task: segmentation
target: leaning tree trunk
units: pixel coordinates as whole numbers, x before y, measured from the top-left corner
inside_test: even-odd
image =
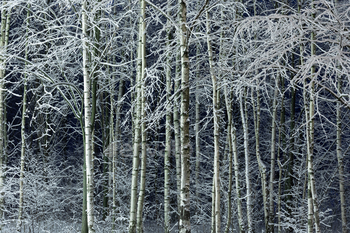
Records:
[[[141,28],[142,18],[140,17],[139,35],[138,37],[139,43],[137,51],[138,53],[137,65],[136,86],[136,93],[134,93],[135,106],[134,109],[135,113],[134,122],[133,127],[134,125],[133,156],[133,165],[132,174],[131,189],[130,206],[129,229],[129,233],[136,233],[136,226],[137,204],[138,177],[139,167],[139,152],[141,140],[141,81],[142,59],[141,45],[142,35]]]
[[[141,102],[141,160],[140,183],[140,187],[137,208],[137,232],[143,232],[142,227],[142,218],[144,202],[145,190],[146,177],[147,147],[147,143],[146,120],[146,111],[145,107],[146,101],[144,88],[145,84],[146,54],[145,56],[146,50],[146,23],[145,19],[146,15],[145,12],[146,4],[144,0],[140,1],[141,7],[141,15],[140,22],[141,42],[140,47],[141,59],[141,80],[140,78],[141,86],[140,100]]]

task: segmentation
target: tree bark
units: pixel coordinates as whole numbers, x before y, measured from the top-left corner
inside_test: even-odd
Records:
[[[172,108],[170,104],[171,88],[171,62],[170,55],[167,55],[166,78],[166,121],[165,126],[166,130],[165,141],[164,166],[164,232],[169,233],[170,231],[170,173],[170,165],[171,143],[171,114]],[[170,33],[171,26],[169,20],[167,22],[168,29],[167,34],[167,48],[170,49],[170,43],[171,37]],[[168,15],[170,12],[170,3],[168,0]]]
[[[260,97],[259,90],[260,89],[256,88],[256,96],[255,98],[254,92],[255,88],[252,88],[251,93],[252,100],[256,99],[256,106],[253,100],[253,111],[254,123],[255,139],[255,143],[256,155],[258,163],[259,171],[261,176],[262,194],[263,198],[264,218],[265,227],[266,231],[268,229],[269,215],[269,208],[267,199],[268,197],[268,189],[266,181],[266,166],[261,159],[260,152],[260,142],[259,138],[260,126]]]
[[[247,91],[247,87],[245,87],[244,91],[240,95],[240,109],[242,122],[244,138],[244,143],[245,165],[246,188],[247,212],[247,223],[248,221],[247,229],[248,233],[254,232],[253,228],[252,209],[253,209],[252,202],[252,194],[250,178],[250,167],[249,146],[249,142],[248,125],[248,121],[247,123],[248,118],[247,101],[246,102]]]
[[[139,160],[139,153],[140,147],[142,140],[142,100],[143,96],[142,91],[142,84],[144,72],[144,60],[143,56],[145,51],[143,46],[145,46],[144,42],[144,9],[142,9],[144,0],[140,1],[141,7],[141,14],[139,20],[138,51],[137,68],[136,89],[135,98],[136,104],[135,108],[134,135],[133,158],[133,165],[132,178],[131,191],[130,212],[129,229],[129,233],[135,233],[137,226],[137,196],[138,184]]]
[[[218,104],[218,87],[217,78],[215,74],[214,75],[213,55],[210,38],[209,33],[210,35],[209,18],[209,13],[207,10],[206,15],[206,19],[207,41],[208,49],[209,63],[212,82],[212,86],[213,92],[212,91],[213,116],[214,132],[213,130],[214,138],[214,175],[213,179],[214,191],[213,197],[214,203],[214,213],[215,223],[214,232],[219,233],[221,228],[220,201],[220,165],[219,161],[220,157],[219,152],[219,118],[218,113],[219,109]]]
[[[191,233],[190,220],[190,151],[189,128],[189,61],[188,38],[189,38],[188,31],[186,26],[187,20],[187,5],[186,0],[179,0],[180,8],[180,45],[181,67],[181,119],[180,123],[181,135],[181,183],[180,206],[180,233]]]
[[[84,0],[82,8],[82,23],[83,55],[83,72],[84,94],[83,96],[84,100],[84,135],[85,139],[84,143],[86,168],[86,176],[87,198],[87,208],[86,206],[87,217],[88,233],[95,233],[94,226],[94,220],[93,193],[94,189],[93,184],[93,172],[92,149],[92,127],[93,121],[92,123],[90,104],[91,106],[90,93],[90,85],[91,81],[90,76],[88,69],[88,46],[87,39],[88,41],[87,28],[87,4]]]
[[[141,35],[141,46],[140,50],[141,54],[141,81],[140,79],[141,85],[141,94],[140,92],[141,100],[141,158],[141,162],[140,183],[140,187],[137,208],[137,232],[143,232],[142,225],[142,218],[144,203],[144,199],[146,179],[146,173],[147,151],[147,143],[146,120],[146,111],[145,107],[146,101],[144,90],[146,84],[145,81],[146,57],[146,20],[145,22],[146,15],[145,11],[146,5],[145,1],[143,0],[140,2],[141,6],[141,14],[140,23],[141,31],[140,29]]]
[[[178,55],[176,59],[176,67],[175,78],[174,89],[173,112],[174,129],[175,147],[176,171],[176,175],[177,195],[177,199],[178,221],[178,225],[180,228],[180,204],[181,182],[181,147],[180,132],[179,111],[179,102],[180,84],[181,86],[180,77],[181,67],[179,55]]]

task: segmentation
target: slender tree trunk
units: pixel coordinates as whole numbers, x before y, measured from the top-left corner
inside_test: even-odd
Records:
[[[189,61],[188,38],[189,38],[188,31],[186,26],[187,20],[187,5],[186,0],[180,0],[180,31],[181,29],[180,38],[180,45],[181,67],[181,119],[180,123],[181,133],[181,183],[180,206],[180,233],[191,233],[190,220],[190,151],[189,128]]]
[[[337,122],[337,144],[336,146],[338,163],[339,179],[339,190],[341,209],[342,232],[343,233],[348,233],[347,223],[346,210],[345,192],[344,183],[344,165],[343,160],[344,156],[343,155],[341,143],[342,137],[341,138],[342,133],[341,114],[341,105],[338,101],[337,104],[337,110],[336,114]],[[340,74],[338,77],[337,89],[339,94],[342,94],[342,78]],[[335,0],[335,4],[337,7],[338,3],[338,0]],[[341,67],[339,64],[339,69],[341,69]]]
[[[199,213],[198,208],[200,204],[199,201],[199,180],[200,160],[200,148],[201,150],[200,143],[200,129],[199,131],[200,123],[200,96],[199,92],[200,92],[199,88],[200,78],[200,68],[199,61],[197,65],[196,77],[196,81],[195,102],[195,128],[194,126],[195,134],[195,153],[196,157],[195,170],[195,185],[196,189],[195,193],[196,197],[196,214],[199,219]],[[196,56],[198,59],[200,50],[200,45],[198,44],[197,43],[196,50]]]
[[[146,120],[146,111],[145,107],[146,101],[144,87],[146,85],[145,80],[146,58],[146,20],[145,22],[146,15],[145,10],[146,6],[146,2],[143,0],[140,2],[141,6],[141,18],[140,25],[142,34],[141,35],[141,46],[140,50],[141,54],[141,81],[140,79],[141,85],[141,143],[141,164],[140,183],[140,187],[138,203],[137,208],[137,232],[143,232],[142,225],[142,218],[145,192],[146,176],[147,149],[147,143]]]
[[[6,165],[6,122],[6,105],[4,96],[5,84],[4,86],[5,76],[5,72],[6,62],[4,57],[0,57],[1,68],[0,69],[0,190],[2,190],[4,185],[5,176],[4,165]],[[1,25],[0,47],[3,48],[3,53],[6,53],[8,42],[9,34],[10,18],[10,14],[11,14],[9,10],[7,11],[4,6],[7,4],[7,1],[3,1],[2,4],[3,8],[1,14]],[[2,191],[0,194],[0,219],[3,219],[4,214],[3,212],[4,202],[4,198],[5,194]],[[0,231],[3,225],[1,221],[0,226]]]
[[[90,76],[88,72],[88,46],[87,39],[88,41],[87,32],[87,13],[86,2],[84,0],[82,10],[82,22],[83,44],[83,55],[84,93],[84,132],[85,140],[84,145],[85,151],[86,173],[87,197],[87,207],[86,209],[87,213],[87,217],[88,233],[95,233],[94,226],[94,220],[93,193],[94,189],[93,184],[93,172],[92,149],[92,144],[91,146],[92,138],[92,132],[91,130],[92,126],[91,111],[90,106],[91,102],[90,97]]]
[[[236,129],[234,125],[234,123],[231,128],[232,142],[233,149],[234,167],[235,180],[236,192],[237,207],[238,221],[239,231],[242,233],[246,232],[245,231],[244,223],[242,206],[241,195],[240,179],[239,170],[239,164],[237,146],[237,142]]]
[[[213,54],[209,35],[210,31],[209,22],[209,14],[207,10],[206,15],[207,21],[206,19],[207,40],[209,60],[210,71],[212,80],[213,91],[212,95],[213,103],[214,133],[213,131],[214,137],[214,175],[213,179],[214,191],[213,195],[214,205],[215,228],[214,232],[219,233],[221,225],[220,204],[220,184],[219,149],[219,118],[218,113],[219,109],[218,104],[218,89],[217,78],[214,73],[213,60]]]
[[[309,104],[309,114],[308,118],[309,130],[309,135],[308,156],[308,173],[311,191],[312,197],[315,226],[316,233],[321,233],[320,226],[319,214],[317,194],[316,190],[314,170],[313,166],[314,148],[314,126],[315,104],[315,89],[314,84],[313,77],[315,73],[315,65],[313,65],[311,69],[310,93],[309,99],[310,103]],[[315,37],[315,33],[313,30],[311,33],[311,56],[316,55]],[[315,13],[313,13],[312,17],[315,18]],[[312,3],[312,9],[314,6]]]
[[[116,143],[114,127],[114,108],[115,104],[114,95],[114,86],[115,80],[114,75],[110,78],[109,82],[110,90],[110,106],[109,127],[109,145],[108,149],[109,161],[109,180],[108,184],[110,188],[112,185],[111,195],[112,193],[112,203],[110,203],[112,207],[112,231],[116,230],[115,229],[115,222],[116,218],[115,207],[116,209],[115,200],[115,187],[116,189],[115,182],[115,166],[116,158],[115,160],[116,152]],[[109,73],[109,69],[108,67],[108,71]]]
[[[141,107],[142,109],[142,113],[141,120],[142,118],[141,129],[141,161],[140,182],[140,187],[138,199],[137,210],[137,232],[143,232],[143,220],[142,222],[143,214],[144,201],[145,193],[146,176],[147,148],[147,136],[145,118],[145,102],[144,93],[142,89],[141,93],[142,97],[141,101],[142,101]]]
[[[254,102],[253,103],[253,111],[255,135],[256,145],[255,150],[256,148],[256,155],[258,163],[259,170],[261,175],[261,179],[262,191],[264,210],[264,219],[265,227],[266,231],[268,229],[269,215],[269,208],[267,199],[268,195],[268,189],[266,181],[266,166],[261,159],[260,154],[260,142],[259,138],[260,126],[260,97],[259,90],[260,89],[256,88],[256,97],[254,95],[254,90],[255,88],[252,88],[252,90],[251,95],[253,100],[256,99],[256,106]]]
[[[294,182],[293,181],[293,176],[294,156],[294,152],[295,148],[294,144],[295,140],[295,111],[296,97],[296,93],[295,86],[293,86],[291,92],[291,104],[290,125],[290,135],[289,146],[288,161],[287,165],[288,165],[287,177],[285,185],[286,195],[286,205],[288,213],[288,216],[291,220],[293,217],[292,210],[294,206],[293,200],[292,187]],[[288,227],[287,232],[287,233],[291,233],[293,231],[292,227]]]
[[[21,149],[20,170],[20,177],[19,186],[20,184],[19,193],[19,209],[18,213],[17,232],[21,232],[22,228],[22,221],[24,209],[24,182],[25,160],[25,156],[26,150],[25,152],[26,145],[25,134],[26,112],[26,108],[27,102],[26,104],[27,94],[27,76],[26,71],[25,71],[23,79],[24,87],[23,91],[22,108],[21,130]],[[28,32],[30,11],[29,10],[30,5],[27,5],[28,9],[27,10],[27,20],[26,18],[27,34]],[[27,65],[28,55],[28,42],[26,42],[25,53],[25,69]]]
[[[177,202],[178,218],[179,228],[180,226],[180,204],[181,182],[181,147],[180,132],[179,111],[179,102],[180,84],[181,86],[180,77],[181,68],[180,63],[180,58],[181,57],[177,56],[176,61],[176,67],[174,88],[174,92],[173,116],[174,126],[175,148],[176,170],[177,193]]]
[[[232,200],[231,202],[232,196],[232,176],[233,171],[232,166],[233,162],[232,141],[231,129],[232,125],[232,116],[231,105],[230,101],[228,97],[227,88],[225,88],[225,99],[227,115],[228,120],[227,133],[228,141],[227,139],[228,145],[228,151],[229,149],[228,156],[229,167],[228,182],[227,205],[227,221],[225,231],[225,233],[229,233],[231,223],[232,213],[231,207],[232,205]]]
[[[277,161],[279,168],[279,174],[278,191],[278,212],[277,210],[278,216],[278,233],[281,233],[282,230],[281,225],[281,208],[282,202],[281,204],[282,187],[282,179],[283,171],[283,167],[279,159]]]
[[[102,168],[103,172],[103,211],[102,220],[105,221],[110,211],[110,192],[109,192],[111,185],[111,156],[112,152],[109,148],[111,144],[110,143],[110,131],[112,126],[110,124],[110,116],[111,114],[107,111],[112,111],[110,108],[106,107],[107,103],[103,101],[105,96],[103,92],[100,93],[101,113],[101,126],[102,132],[103,160]],[[111,91],[109,94],[110,98],[112,94]],[[108,68],[107,69],[107,73],[109,73]]]
[[[215,214],[215,193],[216,195],[215,190],[215,180],[213,175],[212,188],[212,199],[211,208],[212,206],[211,213],[211,233],[215,233],[215,222],[216,224],[215,219],[216,221]]]
[[[142,99],[142,78],[143,80],[142,73],[142,69],[143,65],[142,62],[143,50],[142,46],[143,28],[142,23],[143,25],[143,19],[141,15],[139,21],[138,50],[137,69],[136,88],[136,92],[134,95],[136,103],[135,110],[134,108],[135,113],[134,122],[134,135],[133,158],[133,165],[132,176],[131,193],[130,210],[129,229],[129,233],[135,233],[137,225],[137,197],[138,183],[139,161],[139,153],[141,141],[141,129]]]
[[[240,109],[242,122],[244,138],[244,143],[245,165],[246,188],[247,192],[246,191],[247,198],[246,196],[247,204],[247,223],[248,221],[247,229],[248,233],[250,233],[254,231],[253,227],[252,210],[253,209],[252,202],[252,193],[250,179],[250,167],[249,148],[249,144],[248,139],[249,141],[248,126],[248,121],[247,123],[248,118],[247,114],[248,114],[246,98],[247,94],[247,88],[246,86],[244,92],[240,94]]]
[[[280,161],[280,152],[284,153],[283,148],[287,147],[286,146],[285,135],[285,117],[284,96],[284,88],[285,82],[284,84],[284,79],[282,76],[281,81],[281,89],[282,95],[281,108],[281,112],[280,127],[278,139],[278,145],[277,162],[279,167],[279,171],[278,192],[278,208],[277,212],[278,218],[278,233],[281,233],[282,229],[281,226],[281,222],[282,194],[282,183],[283,167]],[[283,149],[281,151],[280,147],[281,148]]]
[[[170,55],[167,55],[166,79],[166,127],[165,143],[164,166],[164,232],[169,233],[170,231],[170,175],[170,165],[171,143],[171,112],[172,108],[170,104],[171,88],[171,62]],[[168,28],[167,35],[167,48],[170,49],[170,42],[171,38],[170,25],[169,19],[167,23]],[[170,3],[168,0],[168,9],[170,9]],[[168,14],[171,12],[168,10]]]
[[[19,196],[19,211],[18,215],[17,232],[21,232],[24,204],[24,182],[25,152],[26,141],[25,138],[25,130],[26,106],[27,86],[27,76],[28,75],[24,74],[24,86],[22,104],[22,110],[21,131],[21,149],[20,170],[20,180],[19,185],[20,183]],[[26,54],[25,56],[27,61],[27,48],[26,50]]]
[[[117,163],[119,156],[120,144],[120,120],[121,102],[123,94],[124,84],[124,80],[120,80],[119,83],[118,98],[116,106],[116,111],[115,128],[112,133],[113,133],[113,144],[112,148],[113,152],[112,163],[112,184],[113,182],[112,191],[112,201],[113,223],[112,228],[114,229],[115,227],[116,215],[116,209],[119,205],[117,201],[116,191],[117,187],[117,182],[116,178],[117,170]]]
[[[270,172],[269,197],[269,221],[268,230],[267,232],[273,233],[274,231],[274,188],[275,170],[276,152],[275,154],[276,147],[275,143],[276,139],[276,125],[277,105],[278,84],[277,78],[275,78],[275,87],[273,103],[273,108],[271,128],[271,165]]]
[[[5,58],[1,56],[0,60],[1,64],[0,75],[0,190],[2,190],[4,185],[4,159],[5,145],[4,147],[5,141],[4,135],[5,129],[4,115],[5,111],[5,103],[4,94],[5,68],[4,64],[5,62]],[[0,47],[3,47],[5,38],[6,13],[6,9],[3,7],[7,4],[4,0],[2,3],[3,10],[2,8],[1,17],[1,24]],[[0,219],[2,219],[4,214],[3,211],[4,199],[4,195],[5,195],[2,191],[0,194]],[[2,228],[3,223],[2,225],[1,223],[0,228],[1,230]]]

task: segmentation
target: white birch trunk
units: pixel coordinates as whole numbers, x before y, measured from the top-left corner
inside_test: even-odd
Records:
[[[181,118],[180,122],[181,136],[181,183],[180,206],[180,233],[188,233],[191,231],[190,222],[190,151],[189,128],[189,64],[188,31],[186,26],[187,20],[187,5],[186,0],[179,0],[180,8],[180,27],[181,31],[180,36],[180,45],[181,67]]]
[[[140,78],[141,88],[140,98],[141,104],[141,162],[140,183],[140,187],[137,208],[137,232],[143,232],[142,226],[142,222],[144,201],[145,188],[146,178],[146,173],[147,151],[147,143],[146,120],[146,112],[145,105],[146,99],[144,93],[145,80],[146,58],[145,51],[146,53],[146,22],[145,20],[146,16],[145,12],[146,4],[144,0],[141,0],[140,4],[141,4],[140,32],[141,32],[141,46],[140,50],[141,56],[141,80]]]
[[[308,150],[309,148],[308,155],[309,159],[308,160],[308,172],[311,189],[312,198],[314,211],[315,229],[316,233],[321,233],[320,224],[318,204],[318,200],[317,196],[315,180],[313,164],[314,144],[314,126],[315,104],[315,90],[314,84],[313,77],[315,73],[315,65],[313,65],[311,69],[310,97],[309,112],[309,143]],[[314,42],[315,40],[315,32],[311,31],[311,56],[315,55],[316,53],[316,47]],[[315,18],[315,13],[313,13],[312,17]],[[312,7],[314,7],[314,4],[312,4]]]
[[[179,111],[179,100],[180,78],[180,68],[181,70],[179,56],[177,56],[176,61],[176,67],[174,89],[175,95],[174,93],[173,112],[174,129],[175,145],[175,151],[176,167],[176,171],[177,193],[177,201],[178,217],[178,221],[180,221],[180,204],[181,182],[181,149],[180,132]]]
[[[310,113],[309,120],[309,138],[310,136],[309,143],[309,149],[308,170],[309,178],[311,189],[312,199],[313,203],[315,226],[316,233],[320,233],[321,232],[320,227],[319,212],[318,207],[318,201],[315,182],[315,178],[313,165],[313,161],[314,135],[314,112],[315,108],[314,103],[315,102],[314,97],[315,93],[314,92],[314,83],[312,80],[311,85],[310,104],[309,115]]]
[[[239,171],[237,150],[236,133],[234,124],[232,119],[233,113],[230,101],[231,97],[227,94],[227,90],[225,87],[225,100],[227,112],[228,122],[228,128],[227,132],[228,136],[229,156],[229,176],[228,199],[228,207],[227,212],[228,210],[227,223],[225,233],[229,232],[230,228],[232,213],[231,209],[232,207],[231,201],[232,195],[232,183],[233,169],[234,171],[235,178],[236,184],[236,192],[237,198],[236,196],[237,204],[238,222],[239,232],[243,232],[243,218],[241,200],[239,177]],[[234,170],[233,167],[233,158],[234,160]]]
[[[238,219],[239,228],[240,232],[244,232],[245,227],[244,226],[243,214],[241,196],[240,178],[239,171],[239,164],[237,146],[237,142],[236,129],[234,125],[232,125],[231,130],[233,151],[234,165],[235,182],[236,190],[237,209]]]
[[[306,139],[307,165],[307,178],[308,176],[307,183],[307,196],[308,202],[307,200],[308,206],[308,233],[313,233],[314,231],[314,223],[313,218],[314,214],[313,209],[313,204],[311,190],[309,171],[310,157],[309,152],[310,154],[310,135],[309,112],[309,107],[307,102],[307,98],[306,81],[304,81],[304,86],[303,95],[304,103],[306,127]]]
[[[233,173],[232,164],[233,163],[232,140],[231,130],[232,124],[232,117],[231,104],[228,96],[227,89],[226,86],[224,92],[225,96],[225,100],[227,115],[228,120],[227,133],[227,139],[229,153],[228,151],[229,172],[228,177],[229,177],[228,182],[227,205],[227,221],[225,229],[225,233],[229,233],[231,222],[232,213],[231,209],[232,203],[231,198],[232,200],[232,177]]]
[[[215,233],[215,205],[215,178],[214,180],[215,175],[213,175],[212,188],[212,199],[211,208],[212,206],[211,213],[211,233]]]
[[[84,93],[83,97],[84,99],[84,135],[85,139],[84,144],[85,153],[86,169],[87,195],[87,221],[89,233],[94,233],[94,222],[93,191],[94,191],[93,184],[93,173],[92,148],[91,141],[92,143],[91,120],[91,112],[90,107],[91,103],[90,96],[90,76],[88,72],[88,46],[87,39],[88,41],[87,30],[87,14],[86,1],[84,1],[82,8],[82,20],[83,58],[83,71]]]
[[[242,122],[244,138],[244,143],[245,165],[246,188],[247,212],[247,229],[248,233],[249,233],[253,232],[253,228],[252,209],[253,208],[252,203],[252,195],[250,179],[250,166],[249,149],[249,145],[248,141],[249,139],[247,117],[247,105],[246,101],[247,89],[246,86],[244,91],[245,92],[240,94],[240,109]]]
[[[212,80],[212,84],[213,92],[212,91],[213,108],[214,132],[213,130],[214,138],[214,178],[213,176],[214,182],[213,181],[214,189],[214,193],[213,195],[214,205],[215,228],[214,232],[219,233],[221,225],[220,204],[220,183],[219,150],[219,134],[218,103],[218,89],[217,78],[214,73],[213,60],[213,56],[210,38],[209,35],[210,31],[209,22],[209,14],[207,10],[206,15],[206,20],[207,40],[209,60],[210,71]]]
[[[142,48],[142,37],[143,31],[142,29],[143,19],[140,15],[139,21],[138,50],[137,67],[136,88],[136,92],[134,96],[136,103],[134,110],[135,111],[134,124],[134,129],[133,162],[132,178],[131,191],[130,210],[129,227],[129,233],[135,233],[137,224],[137,199],[138,183],[139,161],[139,153],[141,141],[141,123],[142,101],[141,103],[142,95],[141,93],[142,91],[142,58],[143,53]]]
[[[164,166],[164,233],[170,233],[170,164],[171,142],[171,114],[172,108],[170,104],[171,86],[171,62],[169,54],[167,57],[166,78],[166,127],[165,143]],[[167,47],[169,50],[170,42],[170,23],[168,19],[167,24],[168,28],[167,37]],[[170,3],[168,0],[168,9],[170,9]],[[168,10],[168,15],[170,12]]]

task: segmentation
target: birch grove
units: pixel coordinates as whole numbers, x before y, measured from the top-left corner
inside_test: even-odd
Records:
[[[131,232],[216,232],[289,232],[349,232],[349,159],[349,89],[349,47],[350,4],[346,1],[320,0],[291,1],[165,0],[80,0],[12,1],[0,2],[0,227],[3,232]]]

